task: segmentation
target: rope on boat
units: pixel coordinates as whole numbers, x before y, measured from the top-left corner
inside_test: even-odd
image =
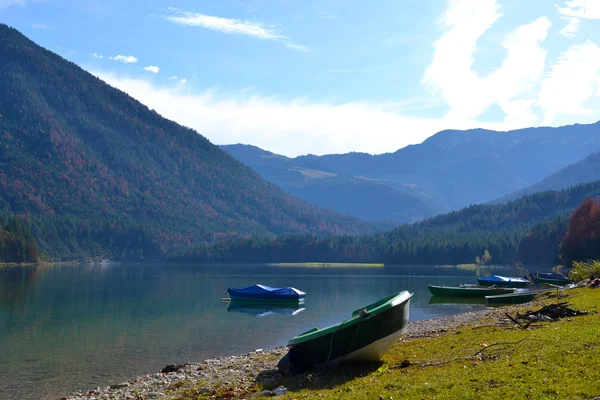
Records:
[[[331,338],[330,342],[329,351],[327,358],[324,364],[323,369],[317,376],[325,372],[328,363],[331,356],[332,351],[333,347],[333,342],[336,332],[347,322],[354,318],[354,315],[349,318],[341,322],[338,326],[334,331]],[[361,322],[359,322],[355,331],[351,342],[343,356],[341,358],[339,362],[342,362],[349,353],[354,343],[360,328]],[[369,313],[366,308],[362,308],[359,312],[360,317],[368,317]]]

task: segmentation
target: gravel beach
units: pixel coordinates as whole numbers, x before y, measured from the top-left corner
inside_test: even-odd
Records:
[[[256,386],[274,387],[281,377],[276,367],[278,361],[287,351],[286,346],[268,350],[258,349],[245,355],[208,359],[201,362],[166,366],[163,371],[136,377],[126,382],[79,392],[59,399],[64,400],[134,399],[139,400],[176,398],[176,390],[191,384],[201,388],[200,392],[210,396],[230,398],[248,398],[258,396],[262,394],[257,392]],[[426,336],[433,336],[443,334],[448,330],[458,328],[465,325],[500,318],[515,306],[501,309],[485,310],[426,320],[409,322],[407,333],[400,341],[406,341]],[[273,396],[273,392],[265,391],[262,395]],[[520,304],[519,308],[528,305]]]

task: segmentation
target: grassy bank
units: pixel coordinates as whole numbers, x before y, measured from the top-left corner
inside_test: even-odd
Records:
[[[427,336],[400,342],[386,355],[380,364],[365,366],[345,366],[324,373],[317,369],[308,374],[282,378],[268,384],[255,384],[251,392],[283,385],[291,391],[281,399],[379,399],[381,394],[385,399],[478,399],[533,398],[590,399],[600,394],[600,318],[597,312],[600,304],[600,290],[583,288],[566,292],[560,302],[569,302],[571,308],[589,311],[588,315],[563,319],[556,322],[533,323],[526,330],[502,318],[504,312],[498,312],[475,323],[433,332]],[[187,384],[170,394],[176,399],[237,398],[235,391],[217,390],[204,394],[194,385]],[[546,293],[541,299],[527,305],[527,309],[536,309],[543,305],[557,302],[555,293]],[[245,392],[239,398],[248,397],[251,393]],[[274,369],[277,360],[272,361]]]
[[[560,301],[569,301],[571,308],[590,311],[589,315],[536,324],[528,329],[515,328],[514,324],[506,325],[495,325],[499,320],[489,320],[445,332],[435,337],[417,339],[398,344],[385,357],[379,367],[355,373],[355,369],[347,367],[334,373],[316,377],[308,375],[301,378],[289,378],[281,383],[293,391],[287,398],[320,398],[324,399],[357,398],[377,399],[379,395],[397,398],[434,398],[439,399],[494,398],[591,398],[600,395],[600,318],[597,313],[600,302],[600,290],[581,289],[574,291],[566,292],[567,296]],[[548,294],[543,300],[546,304],[556,301],[554,294]]]

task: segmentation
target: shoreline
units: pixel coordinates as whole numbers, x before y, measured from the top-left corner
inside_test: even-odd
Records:
[[[213,398],[223,395],[229,398],[245,398],[257,396],[264,387],[274,388],[283,377],[277,370],[277,361],[287,353],[287,347],[282,346],[267,350],[259,349],[242,355],[220,357],[178,365],[171,365],[163,368],[164,372],[159,371],[132,378],[128,381],[84,391],[80,391],[58,399],[63,400],[136,399],[165,399],[188,398],[182,396],[188,386],[200,387],[200,393]],[[529,306],[539,302],[535,300],[531,302],[497,309],[475,311],[418,321],[410,321],[406,333],[396,344],[421,338],[439,336],[450,330],[495,318],[511,310]],[[306,374],[299,374],[299,379]],[[272,395],[265,392],[265,396]]]

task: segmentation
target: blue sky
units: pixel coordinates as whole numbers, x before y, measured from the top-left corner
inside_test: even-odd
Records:
[[[193,128],[217,144],[248,143],[285,155],[340,153],[358,150],[373,153],[391,152],[412,143],[418,143],[440,130],[482,127],[503,130],[532,126],[596,122],[600,117],[600,0],[430,0],[383,0],[371,2],[334,0],[172,1],[150,0],[0,0],[0,21],[15,27],[39,44],[72,61],[143,102],[166,117]]]

